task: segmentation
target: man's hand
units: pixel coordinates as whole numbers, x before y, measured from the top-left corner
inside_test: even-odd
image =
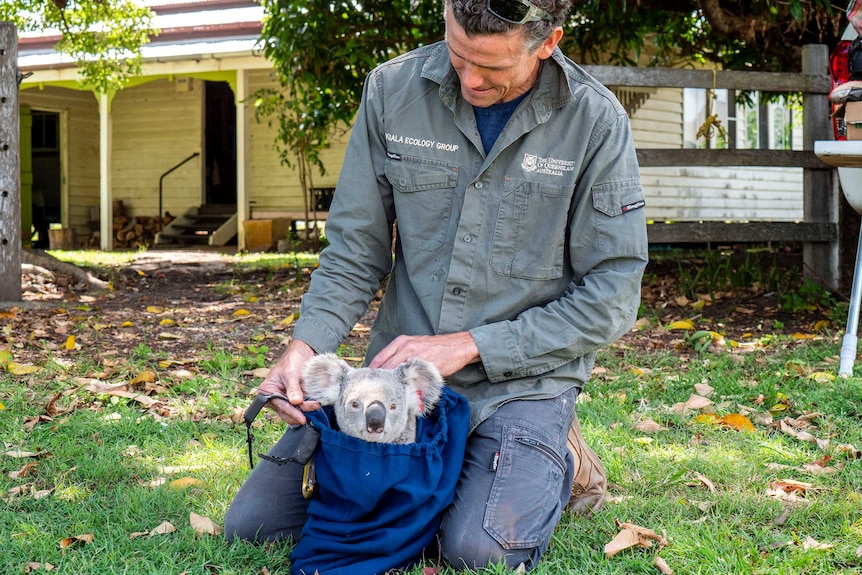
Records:
[[[259,391],[264,394],[277,393],[284,395],[290,399],[289,403],[279,399],[272,399],[268,404],[287,424],[303,424],[307,421],[304,412],[319,409],[319,403],[312,401],[305,401],[305,395],[300,383],[302,368],[305,362],[316,354],[310,346],[299,340],[292,340],[278,361],[272,368],[264,380],[258,387]]]
[[[458,333],[430,336],[399,336],[388,345],[370,362],[369,367],[376,368],[393,368],[410,359],[420,359],[432,363],[444,378],[453,374],[469,364],[479,362],[480,358],[479,352],[470,332],[459,332]]]

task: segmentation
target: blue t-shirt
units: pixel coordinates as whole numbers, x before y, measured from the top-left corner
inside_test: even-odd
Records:
[[[518,105],[530,92],[528,91],[513,100],[506,102],[494,104],[485,108],[473,107],[478,129],[483,145],[486,154],[490,151],[499,135]]]

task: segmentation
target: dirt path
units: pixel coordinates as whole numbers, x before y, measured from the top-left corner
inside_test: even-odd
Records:
[[[236,257],[209,251],[170,251],[153,250],[140,253],[130,264],[116,269],[109,279],[114,289],[107,293],[90,292],[67,277],[47,278],[26,273],[23,280],[24,300],[20,306],[0,305],[0,325],[7,345],[19,363],[44,364],[50,356],[89,354],[95,363],[123,361],[145,347],[156,357],[171,362],[193,363],[218,348],[239,356],[263,352],[268,363],[275,359],[292,332],[292,319],[298,314],[301,296],[307,286],[310,270],[287,267],[259,271],[236,265]],[[642,317],[636,328],[617,342],[616,348],[640,351],[665,350],[692,351],[684,339],[685,331],[666,329],[674,321],[689,319],[697,329],[724,334],[728,341],[751,341],[769,334],[826,337],[843,328],[842,318],[829,317],[830,310],[818,308],[794,313],[783,312],[780,294],[767,292],[755,286],[715,295],[701,304],[679,296],[679,264],[651,263],[644,280]],[[357,325],[347,342],[349,355],[361,355],[374,314],[373,308]],[[70,335],[75,335],[75,349],[65,349]]]

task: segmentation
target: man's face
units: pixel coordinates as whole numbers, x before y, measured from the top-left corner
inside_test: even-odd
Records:
[[[528,52],[523,30],[515,28],[505,33],[481,35],[469,37],[447,9],[445,18],[446,28],[446,41],[453,66],[460,79],[462,95],[467,102],[476,107],[487,107],[497,103],[510,101],[530,90],[534,84],[539,70],[540,60],[549,57],[558,40],[555,35],[535,52]]]

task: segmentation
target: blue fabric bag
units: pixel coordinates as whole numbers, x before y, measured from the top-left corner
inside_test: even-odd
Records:
[[[469,424],[469,406],[465,398],[445,387],[442,398],[432,413],[418,420],[417,441],[411,444],[386,444],[369,442],[343,434],[331,426],[329,409],[306,413],[321,435],[314,461],[317,484],[308,508],[308,518],[299,541],[290,556],[292,575],[381,575],[391,569],[410,566],[418,560],[423,550],[434,541],[444,511],[452,501],[461,470]]]

